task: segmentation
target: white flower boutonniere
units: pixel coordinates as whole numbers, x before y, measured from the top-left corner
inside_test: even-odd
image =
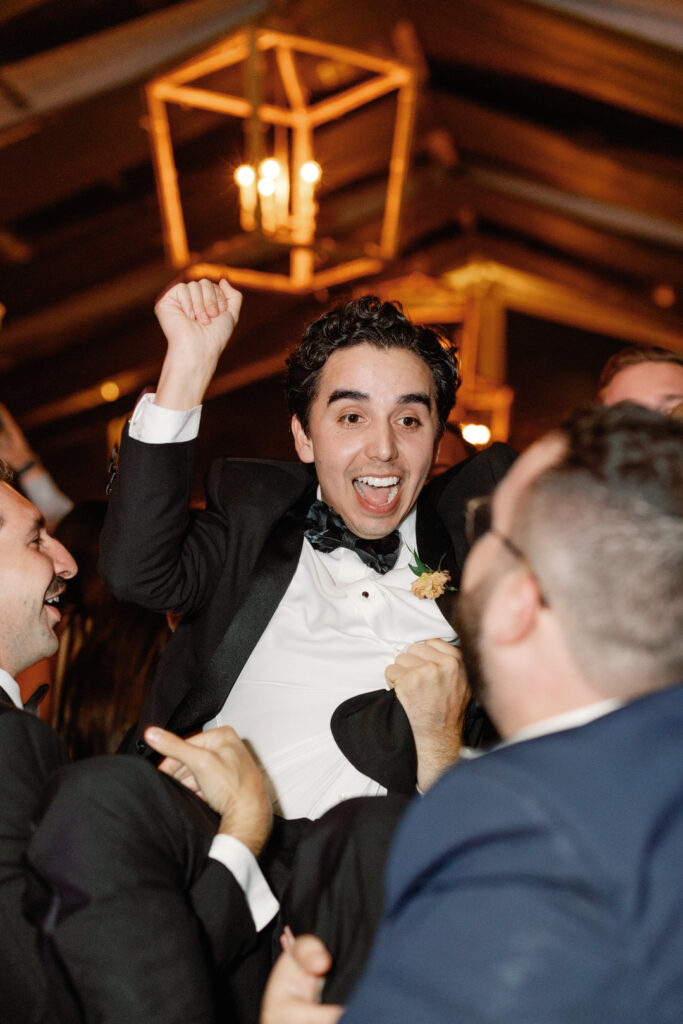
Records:
[[[440,597],[447,591],[454,592],[458,589],[450,585],[450,572],[441,569],[441,565],[445,556],[442,556],[436,571],[423,563],[416,551],[412,551],[416,563],[408,566],[417,578],[411,583],[411,590],[419,599],[434,599]]]

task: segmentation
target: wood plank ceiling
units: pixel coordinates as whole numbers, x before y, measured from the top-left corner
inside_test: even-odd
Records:
[[[153,299],[171,275],[165,256],[141,87],[149,78],[246,24],[266,25],[415,63],[421,83],[411,171],[405,198],[399,256],[382,276],[390,280],[418,271],[435,279],[477,255],[601,296],[683,338],[683,3],[656,0],[291,0],[6,0],[0,8],[0,300],[7,310],[0,338],[0,397],[20,420],[52,469],[76,497],[100,493],[107,421],[127,411],[141,387],[153,381],[164,349],[151,313]],[[284,352],[306,321],[349,287],[318,297],[247,293],[242,328],[222,360],[214,404],[207,410],[205,446],[250,454],[286,454],[277,379]],[[380,139],[388,133],[382,110],[371,108],[350,128],[342,121],[321,135],[327,234],[361,244],[382,215]],[[198,113],[179,119],[179,158],[184,195],[202,238],[233,202],[225,183],[228,158],[215,114]],[[122,396],[108,405],[98,388],[108,378],[117,381]],[[265,429],[254,429],[260,411],[269,419]]]

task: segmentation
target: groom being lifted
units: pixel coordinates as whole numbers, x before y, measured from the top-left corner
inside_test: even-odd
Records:
[[[157,303],[156,313],[169,345],[156,392],[139,401],[123,444],[102,545],[101,568],[117,596],[155,609],[181,612],[183,619],[163,658],[141,720],[135,746],[145,754],[144,728],[153,722],[183,734],[228,722],[249,743],[263,770],[277,812],[288,818],[315,818],[345,797],[425,789],[458,755],[466,690],[449,616],[451,588],[435,599],[419,599],[411,588],[415,552],[428,567],[446,569],[455,589],[466,553],[462,502],[491,490],[512,460],[511,450],[497,444],[424,486],[459,384],[456,350],[433,329],[414,325],[394,304],[367,296],[334,309],[309,326],[289,361],[286,388],[298,463],[220,459],[208,475],[206,510],[189,512],[195,442],[203,397],[239,318],[242,296],[226,282],[202,281],[174,285]],[[468,715],[465,739],[472,742],[481,721]]]

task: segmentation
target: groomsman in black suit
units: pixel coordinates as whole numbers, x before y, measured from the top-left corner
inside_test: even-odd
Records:
[[[78,567],[68,551],[48,533],[40,512],[11,486],[12,473],[0,459],[0,957],[0,1014],[4,1024],[73,1024],[83,1021],[157,1021],[211,1021],[214,1007],[213,963],[237,959],[278,908],[254,860],[270,833],[271,810],[257,768],[231,729],[218,729],[187,742],[163,732],[153,738],[159,752],[174,755],[162,763],[162,772],[138,758],[102,757],[68,766],[65,747],[55,732],[39,719],[31,703],[24,709],[15,675],[56,650],[60,595]],[[114,839],[105,832],[102,845],[95,848],[92,836],[52,827],[52,809],[58,808],[63,778],[75,779],[80,798],[74,815],[78,820],[106,806]],[[26,867],[28,854],[37,867],[47,855],[66,873],[72,858],[79,858],[79,876],[59,902]],[[37,930],[23,914],[31,907],[32,918],[45,917],[45,936],[56,941],[57,958],[41,956]],[[83,974],[77,977],[63,971],[72,941],[79,949]],[[90,910],[79,895],[87,888],[98,898],[96,911]],[[69,918],[79,910],[77,937]],[[41,821],[45,799],[53,798],[47,816]],[[88,956],[94,957],[98,970],[88,971]],[[184,778],[184,787],[168,777],[170,773]],[[201,789],[205,800],[198,799],[191,790]]]
[[[36,930],[23,918],[22,908],[25,886],[23,858],[41,802],[45,782],[67,759],[65,748],[56,734],[34,714],[24,710],[15,676],[38,660],[55,652],[58,642],[54,631],[60,617],[57,605],[67,579],[76,573],[76,564],[64,547],[47,534],[39,511],[10,487],[11,473],[0,460],[0,956],[3,964],[0,973],[0,1003],[3,1020],[11,1024],[36,1024],[48,1019],[49,1001],[38,950]]]

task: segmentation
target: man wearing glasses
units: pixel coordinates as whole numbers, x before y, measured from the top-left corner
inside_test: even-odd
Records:
[[[468,527],[473,545],[464,569],[457,621],[470,686],[483,702],[505,741],[489,752],[451,769],[403,818],[390,853],[383,918],[367,966],[343,1016],[344,1024],[643,1024],[674,1024],[683,1007],[683,770],[683,423],[650,410],[625,403],[580,414],[529,448],[489,499],[469,504]],[[326,949],[311,935],[293,941],[276,967],[265,999],[261,1024],[335,1024],[343,1008],[313,1004],[330,961]]]

